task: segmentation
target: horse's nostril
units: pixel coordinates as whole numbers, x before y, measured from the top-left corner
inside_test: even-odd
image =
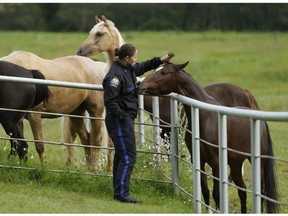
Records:
[[[81,55],[82,53],[82,49],[78,49],[77,54],[77,55]]]
[[[85,57],[89,56],[88,55],[88,54],[87,50],[80,48],[79,50],[78,48],[77,55]]]
[[[145,87],[143,88],[144,87],[139,87],[138,89],[138,93],[144,94],[146,92],[146,88]]]

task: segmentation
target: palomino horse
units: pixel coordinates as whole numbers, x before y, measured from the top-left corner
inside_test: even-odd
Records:
[[[169,64],[165,64],[164,67],[146,77],[144,81],[140,85],[138,90],[142,93],[147,93],[153,95],[163,95],[173,92],[204,102],[217,105],[221,105],[215,98],[211,96],[187,73],[182,69],[187,66],[188,62],[180,65]],[[227,117],[227,147],[241,152],[250,153],[250,119],[241,119],[234,117]],[[266,158],[261,158],[261,188],[262,194],[274,200],[278,200],[277,184],[275,176],[274,161]],[[204,111],[200,111],[199,119],[200,119],[200,138],[211,143],[218,144],[218,121],[217,114]],[[201,168],[204,172],[206,162],[212,169],[213,175],[219,179],[219,160],[218,149],[212,147],[201,142],[200,148],[201,160]],[[243,163],[246,159],[250,160],[250,156],[242,155],[229,151],[228,156],[228,163],[230,167],[232,179],[237,186],[245,189],[246,187],[241,174],[241,168]],[[266,155],[273,156],[272,143],[267,123],[261,120],[261,155]],[[201,174],[201,182],[202,192],[206,204],[209,205],[209,193],[206,175]],[[246,204],[247,195],[245,191],[238,189],[238,193],[241,203],[241,213],[247,213]],[[216,203],[216,208],[219,208],[219,184],[218,180],[214,179],[213,197]],[[276,204],[268,200],[266,203],[266,209],[267,213],[276,213],[278,209]],[[186,144],[192,158],[191,133],[186,132],[185,139]],[[191,131],[191,118],[189,106],[184,106],[189,123],[188,127]]]
[[[94,84],[102,84],[102,81],[106,73],[106,64],[101,62],[96,62],[88,58],[77,56],[67,56],[58,58],[51,60],[43,59],[32,53],[24,51],[17,51],[19,52],[14,52],[8,56],[1,58],[1,60],[11,62],[29,69],[36,69],[41,71],[48,80],[54,80],[72,82]],[[49,87],[53,97],[39,106],[34,110],[48,112],[80,115],[84,116],[84,112],[87,110],[91,117],[104,118],[105,110],[103,99],[103,92],[81,89],[54,87]],[[78,134],[83,145],[90,145],[99,146],[107,144],[108,136],[104,121],[97,119],[91,119],[91,133],[89,134],[85,127],[83,119],[74,117],[76,118],[70,118],[71,124],[68,129]],[[42,129],[41,118],[53,118],[57,116],[42,114],[30,114],[28,118],[33,134],[35,140],[36,149],[42,163],[44,159],[44,150]],[[99,155],[99,149],[91,149],[89,146],[85,148],[85,154],[86,162],[90,170],[95,170],[98,157],[94,157],[94,155]],[[70,143],[70,140],[64,140],[65,143]]]
[[[91,29],[89,37],[85,41],[77,51],[77,55],[86,57],[96,55],[103,52],[107,55],[107,65],[106,72],[108,72],[109,68],[114,60],[115,58],[115,48],[119,48],[121,45],[126,44],[120,33],[112,21],[108,20],[103,16],[102,17],[103,20],[99,19],[96,15],[95,19],[97,24]],[[65,135],[67,140],[70,139],[70,142],[74,142],[76,136],[69,136],[69,130],[68,130],[70,123],[69,119],[64,118],[63,131],[63,135]],[[108,152],[108,164],[107,166],[109,172],[112,166],[111,161],[113,143],[111,139],[109,139],[109,146],[110,150]],[[73,158],[74,153],[75,149],[71,146],[67,146],[68,152],[70,156],[68,157]]]
[[[0,89],[0,107],[8,109],[29,110],[34,107],[38,105],[44,101],[48,101],[50,94],[50,92],[47,85],[39,85],[23,83],[11,82],[4,81],[6,82],[1,82]],[[0,110],[0,122],[4,129],[6,133],[10,137],[14,139],[10,141],[11,145],[11,149],[10,156],[17,153],[20,159],[27,160],[28,146],[27,142],[24,140],[23,131],[22,125],[23,119],[26,113],[22,112]],[[4,61],[0,61],[0,75],[25,78],[45,79],[42,73],[37,70],[29,70],[17,65]]]
[[[125,42],[119,31],[111,20],[107,20],[103,15],[101,20],[96,15],[96,24],[91,30],[88,37],[81,45],[77,52],[78,55],[85,56],[91,56],[99,54],[97,53],[105,52],[108,58],[108,63],[110,66],[115,58],[115,48],[121,47]],[[250,108],[259,110],[256,100],[250,92],[238,86],[232,84],[222,83],[215,83],[204,87],[206,92],[220,101],[222,105],[231,107],[234,106],[245,106]],[[160,117],[164,122],[171,123],[170,116],[170,99],[163,97],[159,97],[159,111]],[[144,109],[152,114],[152,97],[148,95],[144,95]],[[170,127],[161,127],[161,137],[164,138],[166,133],[169,137],[170,131]]]

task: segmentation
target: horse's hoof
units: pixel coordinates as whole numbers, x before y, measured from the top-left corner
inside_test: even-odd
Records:
[[[8,155],[7,159],[8,158],[9,160],[12,156],[13,157],[17,156],[17,153],[13,151],[11,151]]]
[[[23,159],[19,158],[25,162],[29,161],[28,160],[28,155],[26,153],[26,155],[21,158]]]

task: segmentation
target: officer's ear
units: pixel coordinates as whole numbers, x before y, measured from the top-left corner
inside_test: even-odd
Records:
[[[127,56],[125,58],[126,63],[127,62],[129,62],[129,58],[131,57]]]

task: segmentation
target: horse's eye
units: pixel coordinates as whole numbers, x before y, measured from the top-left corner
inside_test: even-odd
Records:
[[[167,73],[167,71],[166,70],[162,70],[161,73],[162,75],[166,75]]]
[[[97,32],[96,35],[96,37],[100,37],[104,35],[103,34],[102,32]]]

